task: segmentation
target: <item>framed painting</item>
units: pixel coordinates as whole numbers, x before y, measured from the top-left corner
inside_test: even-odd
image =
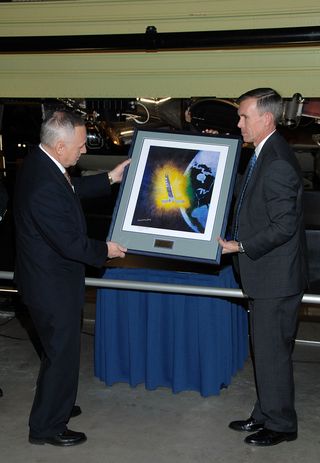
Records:
[[[221,248],[216,240],[218,236],[224,237],[233,191],[242,143],[240,137],[143,130],[136,130],[130,150],[131,161],[121,185],[110,228],[108,239],[120,243],[128,248],[128,253],[142,254],[179,259],[204,261],[219,265],[221,256]]]

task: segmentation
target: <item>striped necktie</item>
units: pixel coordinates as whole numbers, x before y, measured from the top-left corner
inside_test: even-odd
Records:
[[[253,172],[257,158],[256,154],[254,153],[251,158],[248,165],[248,170],[244,185],[243,186],[240,196],[236,212],[235,222],[234,233],[234,238],[237,242],[238,238],[239,217],[244,195],[245,193],[249,182]]]

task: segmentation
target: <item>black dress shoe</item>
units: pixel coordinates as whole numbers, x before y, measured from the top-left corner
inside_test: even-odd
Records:
[[[85,434],[81,432],[77,432],[67,429],[65,431],[54,436],[43,438],[34,437],[31,435],[29,435],[29,442],[32,444],[42,445],[47,443],[53,445],[58,446],[62,446],[64,447],[77,445],[85,442],[87,439]]]
[[[76,405],[74,405],[71,412],[70,418],[76,417],[80,415],[82,412],[80,406]]]
[[[297,439],[297,432],[279,432],[270,430],[266,429],[261,430],[256,433],[249,436],[245,439],[245,443],[250,445],[261,446],[273,446],[285,441],[292,441]]]
[[[230,428],[237,431],[244,431],[251,432],[258,431],[263,429],[263,424],[258,422],[252,417],[251,417],[246,420],[240,421],[232,421],[229,425]]]

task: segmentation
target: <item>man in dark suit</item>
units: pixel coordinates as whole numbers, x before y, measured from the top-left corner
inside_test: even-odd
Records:
[[[248,420],[230,422],[230,426],[233,430],[255,432],[244,440],[248,444],[262,446],[274,445],[284,441],[290,441],[297,438],[297,419],[294,404],[294,385],[292,361],[292,352],[297,325],[298,312],[307,281],[306,246],[302,203],[303,187],[300,169],[294,154],[287,143],[275,129],[282,115],[282,99],[278,93],[267,87],[247,92],[239,98],[239,125],[245,142],[254,144],[255,150],[253,161],[248,167],[241,185],[235,206],[234,225],[235,239],[229,241],[218,239],[225,253],[236,253],[242,287],[249,299],[251,339],[257,396],[257,401]]]
[[[85,276],[85,264],[101,268],[109,258],[125,256],[126,248],[114,242],[107,243],[88,238],[84,216],[80,203],[81,197],[94,197],[109,193],[111,183],[122,181],[123,171],[129,161],[119,164],[107,176],[105,173],[73,179],[71,183],[66,169],[76,164],[81,155],[86,152],[86,128],[83,119],[75,114],[59,111],[48,116],[41,125],[40,146],[27,156],[18,175],[15,192],[14,209],[17,253],[15,278],[22,301],[27,306],[43,347],[43,352],[35,396],[29,420],[30,431],[29,438],[30,443],[37,444],[48,443],[61,446],[72,446],[86,441],[86,434],[68,429],[67,424],[76,400],[78,381],[80,353],[80,335],[81,313],[84,304]]]

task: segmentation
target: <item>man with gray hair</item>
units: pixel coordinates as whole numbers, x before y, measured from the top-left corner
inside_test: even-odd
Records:
[[[16,228],[16,245],[17,251],[15,276],[21,299],[27,306],[43,348],[40,369],[35,396],[29,420],[29,442],[33,444],[49,444],[61,446],[72,446],[86,441],[85,433],[69,430],[67,426],[76,398],[78,382],[80,355],[80,336],[81,314],[84,303],[85,277],[85,264],[101,268],[108,259],[125,256],[126,248],[114,242],[103,242],[87,237],[86,223],[80,202],[81,198],[92,198],[110,193],[112,183],[120,182],[129,160],[118,165],[109,173],[70,179],[66,169],[75,165],[82,154],[86,153],[86,129],[84,120],[76,114],[57,110],[48,116],[42,123],[40,137],[41,145],[26,157],[17,178],[14,202],[14,212]]]
[[[251,339],[257,396],[257,400],[251,415],[247,420],[230,422],[230,428],[237,431],[255,432],[244,440],[247,444],[261,446],[275,445],[285,441],[291,441],[297,439],[297,419],[294,403],[294,386],[292,360],[292,353],[297,325],[298,314],[303,294],[307,284],[306,244],[302,203],[303,191],[302,177],[298,163],[289,145],[277,131],[276,126],[282,115],[282,97],[271,88],[258,88],[243,94],[239,99],[239,124],[244,142],[254,144],[255,152],[248,166],[238,193],[234,214],[233,229],[233,239],[229,241],[219,238],[223,253],[235,253],[243,290],[249,296],[250,323]]]

